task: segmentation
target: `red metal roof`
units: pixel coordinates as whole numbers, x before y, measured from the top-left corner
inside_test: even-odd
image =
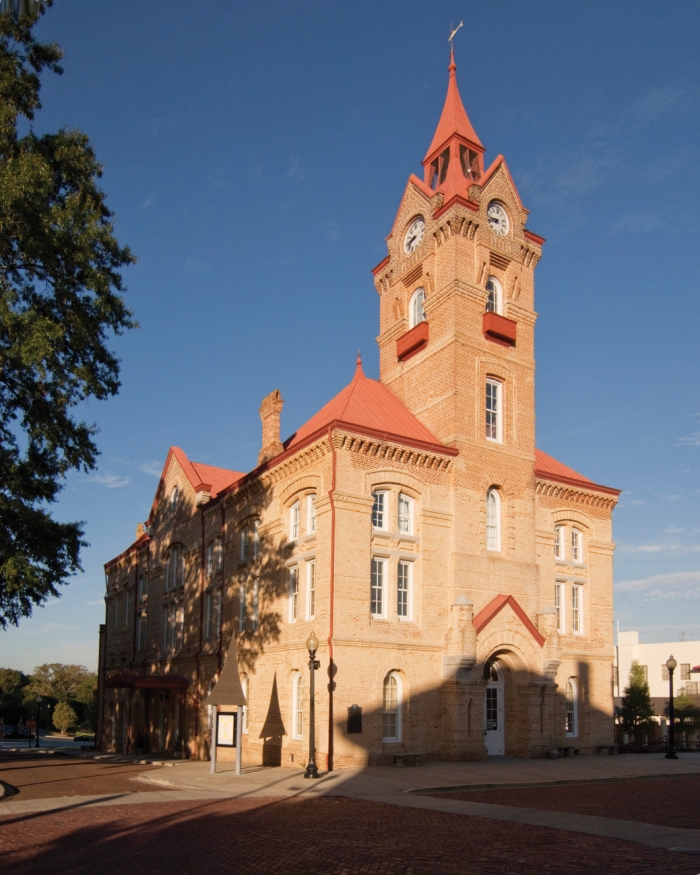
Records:
[[[285,442],[285,451],[294,449],[303,444],[308,437],[333,423],[351,428],[355,426],[400,439],[405,438],[415,442],[431,445],[437,449],[444,445],[382,384],[365,376],[359,358],[353,380],[289,438]],[[452,453],[450,448],[444,447],[446,451]]]
[[[501,594],[492,599],[473,619],[473,623],[478,635],[487,624],[507,605],[509,605],[538,644],[543,647],[545,640],[512,594]]]
[[[210,494],[213,499],[218,493],[242,477],[243,473],[195,462],[191,462],[192,466],[199,477],[201,483],[211,486]]]
[[[456,65],[454,61],[454,55],[452,52],[449,74],[448,90],[442,113],[435,134],[424,159],[424,164],[455,134],[484,149],[468,117],[459,93],[456,76]]]
[[[590,488],[616,495],[620,494],[620,490],[598,484],[582,475],[540,450],[535,449],[535,475],[540,478],[552,480],[575,486]]]

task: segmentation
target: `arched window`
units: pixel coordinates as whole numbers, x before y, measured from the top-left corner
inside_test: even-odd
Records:
[[[567,682],[566,689],[566,737],[578,737],[578,687],[577,682],[574,678],[570,678]]]
[[[303,736],[303,677],[302,673],[298,672],[293,676],[292,687],[292,737],[300,740]]]
[[[178,588],[184,584],[184,558],[182,545],[175,545],[171,546],[168,557],[166,568],[166,577],[165,586],[166,590]]]
[[[488,550],[495,551],[501,551],[501,506],[499,491],[495,488],[488,489],[486,500],[486,546]]]
[[[175,511],[178,503],[179,491],[177,486],[173,486],[171,493],[171,510]]]
[[[413,328],[420,323],[426,321],[425,310],[424,312],[425,292],[423,288],[419,288],[414,293],[410,301],[409,314],[409,328]]]
[[[487,282],[486,287],[488,294],[486,309],[487,312],[492,312],[498,314],[502,314],[502,288],[499,280],[493,276],[489,276]]]
[[[401,721],[402,695],[401,682],[399,676],[392,672],[385,678],[383,693],[383,742],[396,742],[401,741]]]

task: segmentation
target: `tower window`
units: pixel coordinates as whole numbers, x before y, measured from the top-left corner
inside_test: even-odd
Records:
[[[425,292],[423,288],[419,288],[414,293],[410,301],[409,314],[409,328],[413,328],[420,323],[426,321],[425,310],[424,312]]]
[[[441,184],[445,181],[449,165],[450,157],[450,151],[449,147],[441,153],[439,160],[439,184]]]
[[[487,281],[486,288],[488,293],[488,297],[486,307],[486,312],[493,312],[500,315],[502,312],[502,288],[498,279],[493,276],[489,276]]]
[[[492,488],[487,492],[486,503],[486,546],[489,551],[500,551],[501,547],[501,521],[500,496],[497,489]]]
[[[478,153],[464,145],[460,143],[460,160],[463,174],[467,179],[478,180],[480,176],[479,167]]]
[[[501,442],[502,438],[502,416],[501,412],[502,402],[502,384],[496,380],[488,379],[486,382],[486,439],[494,441]]]

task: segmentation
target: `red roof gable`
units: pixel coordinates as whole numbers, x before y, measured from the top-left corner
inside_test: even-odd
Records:
[[[456,76],[456,65],[454,61],[454,55],[452,52],[449,68],[449,75],[448,90],[442,113],[432,141],[424,159],[425,164],[452,136],[456,134],[483,150],[483,146],[468,117],[459,93]]]
[[[517,601],[513,595],[502,594],[497,596],[473,618],[473,623],[478,635],[484,627],[507,605],[509,605],[538,644],[543,647],[546,639],[539,632]]]
[[[540,450],[535,449],[535,475],[540,478],[552,480],[575,486],[590,488],[616,495],[620,494],[620,490],[600,485],[582,475]]]
[[[312,435],[321,431],[332,423],[352,429],[354,427],[400,441],[403,439],[453,454],[453,450],[441,444],[435,436],[382,384],[365,376],[359,358],[353,380],[284,443],[285,451],[292,450],[302,445]]]
[[[199,477],[200,482],[211,487],[210,492],[212,498],[215,498],[218,493],[238,480],[243,476],[243,473],[195,462],[191,462],[192,466]]]

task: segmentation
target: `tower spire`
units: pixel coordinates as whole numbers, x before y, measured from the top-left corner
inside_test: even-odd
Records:
[[[466,194],[466,188],[480,177],[483,172],[483,154],[485,150],[465,110],[458,88],[456,73],[457,68],[454,56],[454,44],[450,38],[450,62],[447,94],[441,116],[430,146],[422,163],[425,169],[425,180],[432,188],[451,189],[461,186]]]

